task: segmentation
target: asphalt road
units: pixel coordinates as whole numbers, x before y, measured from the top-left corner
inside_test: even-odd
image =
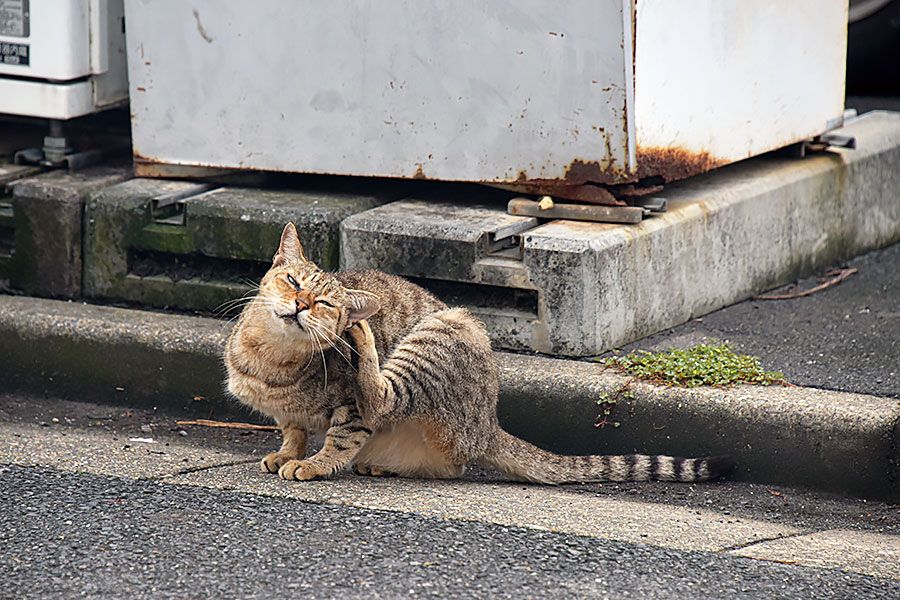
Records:
[[[22,467],[7,466],[0,469],[0,489],[3,571],[0,595],[5,598],[69,598],[92,597],[165,598],[267,598],[306,594],[319,598],[477,597],[482,598],[696,598],[700,597],[783,598],[897,598],[900,590],[898,581],[706,553],[682,551],[480,523],[431,519],[414,515],[316,504],[239,493]]]
[[[388,479],[379,481],[347,475],[327,485],[327,499],[313,501],[302,491],[312,484],[285,482],[259,472],[255,461],[278,444],[277,434],[177,426],[178,415],[153,410],[0,394],[0,587],[0,598],[267,598],[305,595],[320,598],[830,598],[897,598],[900,593],[900,570],[879,578],[832,568],[812,568],[791,555],[759,560],[731,555],[731,549],[759,547],[742,543],[707,552],[605,537],[619,515],[602,510],[641,512],[644,505],[661,520],[640,523],[633,535],[653,540],[655,528],[671,528],[683,538],[698,537],[684,515],[716,514],[708,531],[716,538],[740,519],[791,530],[778,534],[786,543],[827,530],[894,540],[900,532],[900,513],[894,505],[790,488],[727,481],[692,485],[650,483],[561,486],[557,488],[498,483],[496,475],[477,470],[442,489],[448,504],[481,494],[500,512],[548,512],[544,490],[563,497],[562,519],[573,522],[584,517],[575,506],[598,506],[588,519],[601,525],[599,535],[578,535],[529,526],[503,525],[467,510],[462,518],[417,510],[435,489],[432,483]],[[346,502],[360,486],[380,501],[394,497],[395,506],[379,510]],[[17,460],[1,459],[16,445],[25,452]],[[535,506],[510,506],[509,497],[521,497]],[[202,458],[199,465],[179,462],[181,456]],[[152,436],[152,446],[134,440]],[[854,551],[841,545],[836,556]],[[470,490],[450,498],[454,489]]]

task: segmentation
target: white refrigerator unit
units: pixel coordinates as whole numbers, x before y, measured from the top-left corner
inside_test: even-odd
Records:
[[[137,174],[151,176],[184,175],[219,168],[411,178],[504,184],[569,197],[583,185],[622,185],[644,180],[672,181],[816,136],[842,124],[846,51],[847,0],[534,0],[384,1],[242,0],[125,0],[134,160]]]
[[[128,97],[123,6],[122,0],[0,0],[0,115],[5,114],[59,120],[65,120],[90,114],[111,107],[124,104]]]

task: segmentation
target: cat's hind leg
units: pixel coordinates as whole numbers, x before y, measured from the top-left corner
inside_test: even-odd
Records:
[[[464,471],[464,465],[460,464],[439,446],[434,444],[430,433],[433,428],[419,421],[408,421],[391,425],[374,433],[355,458],[355,470],[361,475],[394,475],[403,477],[448,479],[460,477]]]
[[[367,321],[362,320],[348,330],[358,352],[357,381],[360,388],[361,396],[357,403],[359,411],[365,422],[374,429],[379,429],[385,415],[394,405],[395,395],[389,382],[383,377],[379,365],[379,359],[375,345],[374,337]]]
[[[326,431],[324,444],[317,454],[303,460],[290,460],[282,465],[278,472],[280,477],[289,480],[306,480],[329,475],[345,467],[352,462],[359,450],[372,435],[372,430],[365,425],[357,409],[355,399],[351,399],[348,403],[337,408],[332,414],[329,427]]]

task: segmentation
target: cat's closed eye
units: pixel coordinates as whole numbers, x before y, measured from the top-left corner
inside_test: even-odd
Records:
[[[325,300],[319,299],[316,300],[317,303],[329,308],[335,308],[335,306],[329,302]]]

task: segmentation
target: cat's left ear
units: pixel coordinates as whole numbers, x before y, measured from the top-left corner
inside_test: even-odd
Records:
[[[279,249],[273,258],[273,266],[279,266],[291,261],[296,262],[307,262],[302,249],[296,229],[293,223],[289,222],[285,227],[282,233]]]
[[[377,296],[366,291],[349,289],[347,299],[348,307],[349,305],[347,328],[348,328],[360,321],[366,319],[377,312],[380,308],[380,303]]]

